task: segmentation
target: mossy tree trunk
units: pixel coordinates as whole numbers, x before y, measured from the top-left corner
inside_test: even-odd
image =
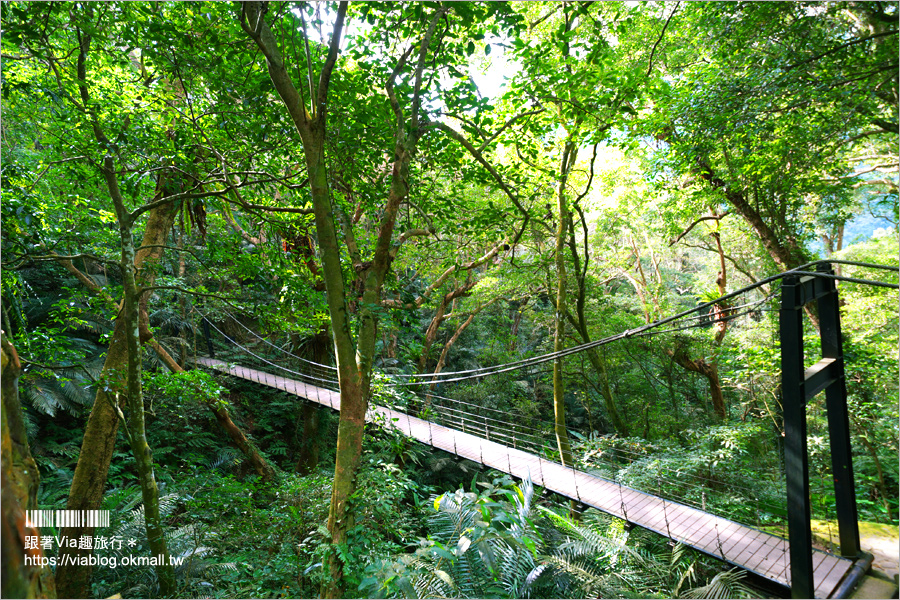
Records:
[[[136,462],[142,495],[145,526],[149,546],[153,556],[160,561],[156,568],[160,596],[169,597],[175,592],[175,570],[169,563],[169,555],[161,520],[158,487],[156,483],[151,450],[147,442],[142,387],[142,363],[139,324],[140,298],[142,293],[136,280],[134,235],[133,237],[133,218],[125,208],[124,200],[118,193],[118,187],[112,185],[114,175],[110,163],[104,169],[119,221],[122,251],[120,266],[123,276],[124,297],[122,310],[124,323],[127,361],[126,366],[126,383],[124,393],[128,412],[126,424],[128,439]]]
[[[327,598],[344,597],[343,562],[348,533],[353,526],[353,512],[350,506],[360,462],[378,326],[378,311],[382,304],[383,283],[397,249],[393,239],[398,210],[408,193],[410,165],[425,124],[420,121],[422,74],[435,28],[448,9],[441,7],[434,11],[428,28],[421,37],[409,111],[406,117],[394,90],[394,79],[412,54],[412,48],[404,54],[387,82],[386,90],[395,118],[393,156],[389,191],[383,205],[371,262],[355,265],[363,291],[358,307],[356,337],[352,332],[341,262],[341,253],[330,192],[325,153],[327,107],[332,73],[336,63],[347,7],[346,1],[339,4],[327,54],[315,85],[311,61],[306,66],[310,103],[308,107],[292,81],[281,49],[265,17],[268,10],[266,2],[244,2],[240,8],[241,26],[265,56],[269,75],[301,139],[312,201],[335,354],[341,401],[333,489],[328,521],[332,549],[325,561],[325,576],[321,593]]]
[[[101,380],[110,384],[98,386],[94,402],[87,423],[66,506],[70,510],[95,510],[100,508],[114,451],[119,422],[117,397],[113,390],[124,386],[127,361],[126,333],[124,320],[118,318],[101,373]],[[156,266],[161,260],[168,233],[178,210],[174,203],[158,206],[150,211],[144,229],[142,244],[146,248],[135,253],[135,266],[141,286],[152,286],[156,276]],[[91,566],[71,566],[78,556],[90,556],[93,551],[89,549],[62,547],[59,555],[71,555],[67,562],[57,567],[57,583],[60,597],[81,598],[90,596]],[[84,535],[93,536],[93,527],[62,528],[61,535],[68,538],[78,539]]]
[[[587,241],[587,227],[585,217],[576,200],[575,206],[584,230],[583,264],[578,251],[574,229],[574,225],[571,218],[568,244],[572,255],[576,273],[577,293],[575,300],[575,317],[566,311],[567,317],[581,338],[583,343],[591,342],[585,311],[587,292],[586,276],[590,260]],[[606,361],[597,348],[590,348],[586,351],[589,361],[600,381],[598,388],[604,400],[607,415],[617,434],[624,436],[628,436],[628,428],[619,411],[617,402],[610,385]],[[593,176],[593,161],[590,175]]]
[[[40,531],[27,523],[25,511],[38,508],[36,500],[40,479],[40,475],[28,443],[22,411],[18,396],[18,381],[21,371],[19,358],[14,347],[3,336],[0,351],[2,398],[0,421],[2,428],[0,470],[0,488],[2,511],[2,547],[0,551],[0,576],[3,598],[56,598],[56,593],[53,574],[49,567],[41,567],[39,561],[44,557],[40,547],[26,549],[26,537],[40,536]]]
[[[146,533],[152,554],[163,557],[162,564],[156,568],[160,595],[170,596],[175,590],[175,571],[170,564],[159,513],[158,489],[156,485],[150,450],[146,440],[142,389],[139,315],[141,298],[154,278],[152,266],[159,261],[169,231],[172,227],[177,207],[176,202],[158,202],[129,212],[120,189],[113,157],[108,153],[99,165],[119,225],[121,249],[120,268],[122,273],[124,292],[121,309],[103,371],[103,378],[87,426],[67,505],[68,509],[98,509],[101,503],[114,446],[119,419],[124,420],[123,405],[128,408],[127,435],[137,464],[144,505]],[[69,597],[90,597],[90,567],[65,565],[57,570],[60,594]],[[92,106],[86,66],[92,40],[91,34],[81,30],[73,17],[73,26],[78,31],[77,84],[82,106]],[[89,119],[94,137],[101,148],[111,146],[93,109],[88,109],[85,114]],[[144,212],[149,212],[143,242],[143,246],[156,246],[139,252],[135,246],[133,232],[137,221]],[[61,535],[70,538],[93,534],[92,527],[63,528]],[[60,554],[90,554],[90,550],[61,548]]]
[[[567,296],[566,250],[571,214],[568,208],[566,187],[569,172],[574,165],[577,157],[577,148],[574,142],[567,140],[563,149],[557,193],[558,226],[556,236],[555,258],[556,274],[556,295],[554,339],[554,352],[560,352],[565,349],[565,319]],[[561,463],[570,468],[573,464],[571,445],[566,425],[565,388],[563,376],[563,358],[555,358],[553,365],[553,384],[554,430]]]

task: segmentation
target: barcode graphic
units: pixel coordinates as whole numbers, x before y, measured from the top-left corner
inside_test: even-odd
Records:
[[[26,515],[26,525],[30,527],[108,527],[110,523],[109,510],[27,510]]]

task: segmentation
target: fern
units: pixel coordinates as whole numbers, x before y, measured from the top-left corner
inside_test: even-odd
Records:
[[[541,512],[566,538],[557,545],[551,554],[542,557],[542,569],[530,577],[531,585],[538,589],[542,586],[550,588],[560,595],[573,596],[609,597],[644,591],[642,572],[653,566],[646,556],[627,546],[629,534],[614,522],[605,533],[599,530],[602,524],[587,513],[582,523],[577,523],[566,517],[541,506]]]
[[[706,585],[688,590],[684,595],[685,598],[706,598],[715,599],[738,598],[750,598],[755,597],[755,593],[743,583],[745,573],[737,569],[733,569],[728,571],[720,572]]]
[[[242,453],[236,449],[231,447],[225,447],[218,451],[214,458],[210,459],[206,465],[209,470],[217,470],[226,472],[240,464]]]
[[[193,325],[190,320],[183,319],[180,314],[167,308],[163,308],[152,312],[147,316],[151,325],[165,331],[172,333],[176,333],[182,330],[193,331]]]
[[[119,566],[115,571],[116,579],[105,583],[109,588],[102,590],[103,597],[114,591],[130,597],[149,597],[158,596],[158,584],[154,567],[123,566],[122,558],[127,555],[146,555],[149,551],[144,522],[144,508],[141,502],[141,492],[139,488],[131,488],[111,490],[104,499],[103,507],[111,511],[114,521],[105,536],[124,541],[120,548],[113,548],[109,550],[111,556],[116,556]],[[223,563],[215,561],[210,548],[202,543],[209,534],[200,527],[190,524],[176,528],[167,528],[166,541],[170,556],[183,559],[180,565],[175,565],[175,575],[181,590],[194,589],[199,592],[209,593],[210,583],[199,579],[211,574],[224,571],[233,571],[238,568],[233,562]],[[163,519],[170,519],[182,499],[176,494],[167,494],[159,498],[160,513]],[[135,545],[129,545],[129,540],[135,540]]]

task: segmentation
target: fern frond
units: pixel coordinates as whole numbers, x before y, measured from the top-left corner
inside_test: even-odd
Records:
[[[62,408],[61,400],[57,392],[52,387],[48,386],[46,381],[42,379],[32,379],[24,382],[20,389],[20,394],[26,405],[30,405],[36,412],[52,417],[56,415],[56,412]]]
[[[720,572],[706,585],[691,589],[686,592],[684,598],[708,598],[715,599],[738,598],[750,598],[754,596],[754,592],[743,583],[745,573],[737,569],[733,569],[728,571]]]
[[[236,448],[226,447],[218,451],[214,458],[213,458],[207,462],[207,468],[211,470],[219,470],[225,472],[229,469],[239,464],[242,455]]]

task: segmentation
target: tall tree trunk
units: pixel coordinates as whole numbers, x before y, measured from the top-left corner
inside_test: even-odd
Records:
[[[319,410],[317,405],[311,402],[304,402],[301,410],[302,430],[302,438],[300,441],[300,451],[295,469],[298,474],[305,475],[311,473],[318,464],[319,456],[318,434],[319,414]]]
[[[554,352],[564,351],[565,320],[567,292],[566,253],[567,238],[571,216],[566,201],[566,186],[569,173],[576,160],[577,150],[575,142],[567,141],[563,151],[560,168],[560,177],[557,193],[558,226],[556,238],[555,260],[556,266],[556,300],[554,342]],[[572,450],[566,426],[565,405],[565,389],[562,370],[563,359],[555,358],[553,367],[554,430],[561,462],[565,466],[573,466]]]
[[[142,364],[140,334],[140,309],[142,292],[139,288],[136,278],[133,226],[130,218],[124,219],[123,204],[118,207],[122,249],[121,264],[124,291],[123,316],[127,354],[126,384],[124,390],[128,411],[126,425],[129,442],[136,461],[143,502],[145,527],[149,546],[153,557],[159,561],[156,570],[160,596],[167,597],[174,593],[176,584],[174,568],[171,564],[161,519],[158,488],[155,478],[151,450],[147,442],[142,387]]]
[[[2,511],[2,547],[0,553],[0,576],[3,598],[56,598],[56,592],[53,573],[49,566],[42,566],[43,553],[40,547],[25,543],[27,538],[37,539],[41,532],[27,523],[24,511],[38,508],[36,500],[41,475],[31,454],[26,433],[24,420],[18,396],[18,379],[21,373],[21,365],[15,349],[4,336],[0,342],[0,354],[2,397],[0,425],[2,429],[0,468],[0,488]]]
[[[295,468],[296,472],[305,475],[312,472],[318,464],[319,458],[319,406],[311,401],[303,401],[295,432],[302,428],[302,435],[295,435],[295,439],[299,442],[299,455]],[[316,363],[325,364],[330,350],[328,342],[329,335],[327,326],[323,326],[313,337],[311,353],[307,345],[307,355]],[[291,334],[291,352],[298,355],[301,351],[299,336]]]
[[[600,389],[608,416],[616,432],[620,435],[625,436],[629,435],[628,427],[620,414],[616,400],[609,383],[609,378],[605,359],[600,354],[596,348],[589,348],[587,352],[588,359],[600,379]],[[585,343],[590,341],[589,336],[583,336]]]
[[[399,207],[408,195],[410,164],[423,129],[420,125],[422,73],[437,24],[448,10],[442,7],[435,10],[418,46],[418,56],[408,120],[404,115],[394,90],[394,79],[413,51],[404,54],[394,73],[389,77],[386,89],[396,119],[390,189],[382,210],[381,219],[370,266],[362,270],[363,292],[358,315],[358,333],[354,345],[342,272],[341,257],[329,187],[325,155],[327,108],[331,76],[337,60],[347,7],[347,2],[340,2],[326,58],[319,75],[318,86],[313,85],[312,64],[307,63],[311,105],[308,110],[292,81],[276,39],[265,18],[268,6],[263,2],[247,2],[241,5],[241,25],[265,56],[269,75],[301,138],[312,200],[333,338],[341,401],[333,488],[328,523],[332,547],[325,561],[325,576],[321,593],[326,598],[343,597],[343,557],[348,533],[354,523],[349,501],[354,492],[360,460],[378,325],[377,309],[382,303],[382,287],[392,259],[393,234]]]
[[[114,450],[119,421],[116,395],[109,390],[124,385],[123,375],[127,362],[127,350],[125,342],[125,322],[120,317],[117,321],[101,374],[101,379],[111,385],[98,387],[92,409],[86,426],[81,449],[70,489],[66,508],[70,510],[96,510],[100,507]],[[136,251],[135,262],[138,280],[143,288],[154,284],[156,273],[156,267],[162,256],[168,233],[172,226],[178,208],[172,204],[163,204],[151,210],[145,225],[142,245],[148,248]],[[92,568],[88,566],[72,566],[82,557],[89,557],[94,552],[89,549],[66,547],[59,549],[60,556],[71,556],[62,560],[56,571],[57,587],[61,597],[84,598],[91,596],[90,584]],[[78,539],[82,536],[93,536],[93,527],[70,527],[61,529],[61,537]]]

